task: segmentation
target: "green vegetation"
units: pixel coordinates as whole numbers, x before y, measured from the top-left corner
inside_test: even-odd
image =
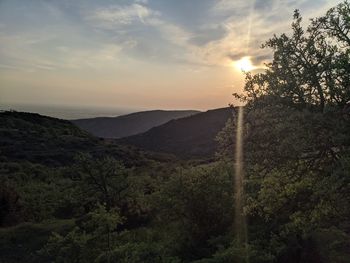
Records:
[[[243,248],[235,238],[233,181],[235,119],[230,119],[218,135],[216,142],[218,146],[214,161],[183,161],[169,155],[150,153],[93,137],[81,131],[69,122],[27,113],[5,112],[0,114],[0,181],[0,232],[1,238],[0,262],[185,262],[205,263],[230,262],[264,262],[341,263],[350,262],[350,43],[350,5],[345,1],[332,9],[323,17],[313,20],[307,30],[302,29],[300,14],[295,12],[292,35],[275,36],[264,45],[274,50],[274,58],[265,71],[256,75],[248,74],[244,94],[235,95],[245,101],[244,146],[245,199],[244,212],[248,220],[248,243]],[[178,120],[168,123],[175,130]]]
[[[172,154],[182,158],[209,158],[213,156],[218,145],[215,138],[219,131],[224,127],[227,120],[233,116],[232,109],[228,108],[223,108],[211,110],[193,115],[188,117],[170,121],[162,125],[155,127],[144,133],[120,139],[120,143],[133,145],[150,151],[162,152]]]

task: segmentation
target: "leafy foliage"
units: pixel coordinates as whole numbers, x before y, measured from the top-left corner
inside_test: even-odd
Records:
[[[301,26],[302,17],[297,9],[294,14],[294,20],[292,24],[292,36],[284,34],[272,38],[263,45],[264,48],[271,48],[274,52],[273,61],[265,66],[267,67],[264,73],[260,73],[255,75],[247,74],[245,89],[246,95],[235,94],[235,96],[247,101],[254,101],[259,98],[266,95],[275,96],[286,99],[303,108],[307,107],[314,106],[320,111],[324,111],[326,107],[336,106],[343,107],[350,102],[350,89],[349,91],[350,80],[348,72],[350,68],[350,46],[348,41],[349,37],[349,4],[347,1],[328,11],[326,15],[317,19],[313,20],[312,24],[305,30]]]

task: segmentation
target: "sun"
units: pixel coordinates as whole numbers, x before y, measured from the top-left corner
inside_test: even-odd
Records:
[[[250,57],[246,56],[247,57],[243,57],[239,60],[233,62],[233,64],[237,69],[242,71],[244,72],[248,72],[254,69],[255,69],[255,67],[252,63]]]

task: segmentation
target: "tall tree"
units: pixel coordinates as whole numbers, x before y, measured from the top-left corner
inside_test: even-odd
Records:
[[[350,101],[350,65],[349,18],[350,14],[349,3],[346,1],[327,12],[325,16],[313,20],[310,26],[309,25],[305,31],[301,25],[302,19],[297,9],[294,14],[294,20],[292,24],[292,33],[289,37],[287,34],[275,35],[262,46],[264,48],[271,48],[273,51],[273,61],[267,64],[265,72],[254,75],[248,74],[246,75],[245,95],[235,94],[235,96],[247,101],[252,101],[264,95],[272,95],[287,99],[294,104],[304,107],[316,106],[319,111],[323,112],[326,106],[346,106]]]

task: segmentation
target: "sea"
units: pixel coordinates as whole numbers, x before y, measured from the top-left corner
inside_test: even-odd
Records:
[[[103,117],[114,117],[123,115],[143,110],[139,109],[116,107],[78,106],[54,105],[44,105],[22,104],[0,104],[0,110],[4,111],[8,110],[12,110],[16,111],[23,112],[37,113],[43,115],[57,118],[70,120],[86,118]]]

